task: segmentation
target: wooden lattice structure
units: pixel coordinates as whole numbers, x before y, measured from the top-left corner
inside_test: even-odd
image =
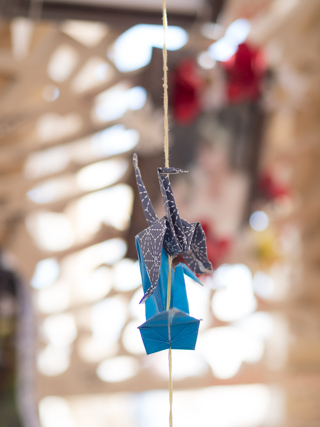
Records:
[[[37,311],[38,339],[37,398],[42,400],[42,408],[49,403],[48,397],[57,396],[68,405],[77,426],[84,426],[89,412],[98,418],[130,426],[138,406],[147,420],[148,390],[166,390],[166,362],[161,358],[146,359],[142,349],[126,337],[133,336],[140,320],[135,307],[140,296],[134,261],[130,260],[133,248],[126,254],[126,241],[140,227],[134,205],[133,176],[130,164],[133,150],[140,152],[147,171],[157,166],[162,147],[162,115],[149,98],[137,109],[124,108],[117,118],[112,116],[113,109],[106,110],[109,116],[99,115],[99,108],[108,98],[108,90],[116,88],[115,99],[140,85],[148,74],[143,71],[121,73],[113,63],[112,52],[114,41],[128,28],[88,22],[79,30],[70,22],[58,23],[2,20],[0,24],[0,219],[1,247],[14,255],[16,267],[23,278]],[[264,47],[270,66],[276,75],[275,82],[265,100],[268,113],[261,166],[282,170],[291,186],[291,202],[277,210],[268,205],[260,207],[268,211],[278,247],[262,267],[273,278],[277,291],[271,299],[256,296],[255,314],[266,315],[271,329],[256,351],[257,356],[244,355],[238,370],[226,379],[214,373],[203,347],[209,348],[214,327],[246,326],[219,319],[210,308],[214,292],[207,287],[202,297],[202,308],[207,307],[206,318],[199,344],[199,353],[189,358],[190,374],[175,379],[177,408],[190,407],[189,415],[206,410],[203,404],[211,398],[219,405],[220,386],[228,386],[251,399],[250,388],[266,404],[260,409],[270,413],[250,420],[252,426],[311,427],[319,424],[318,398],[320,391],[318,372],[320,357],[317,337],[319,320],[318,260],[319,208],[318,196],[319,166],[318,130],[319,100],[319,60],[316,54],[320,39],[319,20],[320,9],[317,1],[292,2],[291,6],[281,8],[280,1],[228,1],[220,22],[226,25],[239,17],[251,19],[252,25],[251,40]],[[253,273],[262,270],[261,263],[251,254],[252,234],[245,228],[228,262],[248,264]],[[108,145],[101,147],[101,132],[111,128],[134,139],[134,132],[139,132],[139,142],[133,147],[114,154]],[[40,260],[50,260],[61,272],[46,288],[28,286]],[[133,374],[122,381],[103,380],[102,362],[116,359],[129,362]],[[113,312],[120,325],[112,325],[112,318],[105,316],[106,325],[96,331],[101,341],[93,338],[94,312]],[[65,320],[69,333],[64,344],[51,333],[50,320]],[[115,174],[104,180],[100,168],[91,186],[83,183],[83,175],[90,181],[90,166],[100,163]],[[188,48],[194,51],[206,49],[209,43],[192,28]],[[61,240],[42,240],[47,224],[57,224]],[[108,208],[98,216],[102,204],[126,213],[108,216]],[[90,27],[96,39],[73,35]],[[127,203],[123,204],[109,190],[117,186]],[[15,44],[14,35],[22,31],[25,44]],[[239,353],[239,347],[231,342],[230,352]],[[202,402],[194,402],[191,394],[202,396]],[[62,367],[55,372],[53,368],[57,359]],[[127,288],[122,284],[130,276],[132,280]],[[219,415],[212,414],[212,420],[219,422]],[[244,409],[250,411],[250,401]],[[59,68],[65,57],[67,63]]]

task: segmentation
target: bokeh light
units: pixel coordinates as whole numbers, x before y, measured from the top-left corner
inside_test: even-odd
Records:
[[[97,369],[97,374],[100,379],[107,382],[120,382],[128,379],[134,376],[138,373],[139,365],[138,361],[134,358],[127,356],[118,356],[120,357],[110,358],[100,363]]]
[[[113,57],[115,64],[119,71],[124,72],[128,72],[136,70],[145,66],[151,61],[152,47],[162,48],[163,44],[163,29],[161,25],[154,25],[140,24],[134,26],[122,34],[116,41],[114,45]],[[167,50],[178,50],[187,43],[188,36],[185,30],[179,27],[172,26],[168,26],[167,45]]]
[[[269,219],[266,213],[262,211],[256,211],[255,213],[254,211],[250,217],[250,218],[249,222],[252,229],[256,231],[265,231],[269,224]]]

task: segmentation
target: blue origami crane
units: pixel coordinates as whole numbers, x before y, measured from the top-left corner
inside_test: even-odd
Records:
[[[161,261],[160,272],[157,286],[154,292],[145,302],[146,317],[147,321],[140,326],[139,328],[147,354],[151,354],[163,350],[171,348],[176,349],[194,350],[197,339],[200,321],[190,316],[185,284],[184,273],[201,285],[196,275],[183,263],[179,263],[175,268],[171,267],[171,300],[169,310],[166,310],[167,292],[168,277],[169,269],[168,256],[163,248],[161,255]],[[138,255],[144,293],[151,285],[140,247],[139,240],[136,236],[136,246]]]

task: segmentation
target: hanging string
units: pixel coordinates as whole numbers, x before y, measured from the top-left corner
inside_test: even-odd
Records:
[[[168,270],[169,268],[168,275],[168,280],[167,293],[166,310],[168,310],[170,309],[171,295],[171,272],[172,260],[172,256],[168,256]]]
[[[169,364],[169,402],[170,406],[169,413],[169,426],[172,427],[173,425],[173,414],[172,410],[173,398],[173,393],[172,374],[172,350],[170,345],[169,350],[168,356]]]
[[[167,50],[166,46],[167,32],[167,19],[166,4],[166,0],[163,0],[163,24],[164,34],[163,57],[163,78],[164,100],[163,102],[164,106],[164,145],[165,163],[165,167],[169,167],[169,136],[168,115],[168,80],[167,73],[168,69],[167,64]]]
[[[166,0],[163,0],[163,24],[164,34],[163,57],[163,71],[164,107],[164,147],[165,163],[165,167],[169,167],[169,136],[168,113],[168,80],[167,73],[168,69],[167,64],[167,50],[166,46],[167,32],[167,23]],[[169,417],[169,426],[172,427],[173,425],[172,405],[173,401],[173,393],[172,370],[172,351],[170,345],[168,354],[169,364],[169,402],[170,406]],[[171,276],[172,258],[170,255],[168,258],[168,272],[167,295],[166,308],[167,312],[170,308],[171,296]],[[169,341],[171,341],[170,318],[169,315],[168,322],[168,335]]]
[[[173,425],[173,416],[172,412],[173,400],[173,392],[172,369],[172,351],[171,346],[170,344],[168,356],[169,364],[169,408],[170,406],[169,413],[169,426],[172,427]],[[168,272],[167,295],[166,308],[167,312],[170,308],[171,296],[171,274],[172,260],[172,256],[168,256]],[[169,314],[168,319],[168,337],[170,343],[171,341],[171,327],[170,329],[171,321],[171,317]]]

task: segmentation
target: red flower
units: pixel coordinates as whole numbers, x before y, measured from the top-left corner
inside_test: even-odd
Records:
[[[201,111],[201,105],[200,100],[203,87],[203,81],[198,71],[197,63],[192,59],[184,59],[178,66],[175,71],[173,81],[173,97],[172,101],[173,107],[173,113],[175,120],[179,123],[186,124],[191,122],[198,116]]]
[[[268,200],[272,200],[276,199],[281,198],[288,195],[289,191],[288,187],[283,184],[279,183],[277,183],[270,173],[265,172],[260,176],[259,181],[259,192],[261,197]]]
[[[207,249],[208,258],[212,265],[214,269],[215,269],[224,262],[224,259],[231,249],[232,242],[230,238],[225,238],[217,237],[212,229],[209,223],[201,222],[203,228],[206,235]]]
[[[259,98],[261,94],[262,81],[265,75],[266,67],[260,50],[252,47],[245,43],[243,43],[238,46],[237,52],[227,61],[220,64],[226,73],[227,91],[227,96],[230,102],[237,102],[245,100],[254,100]]]

